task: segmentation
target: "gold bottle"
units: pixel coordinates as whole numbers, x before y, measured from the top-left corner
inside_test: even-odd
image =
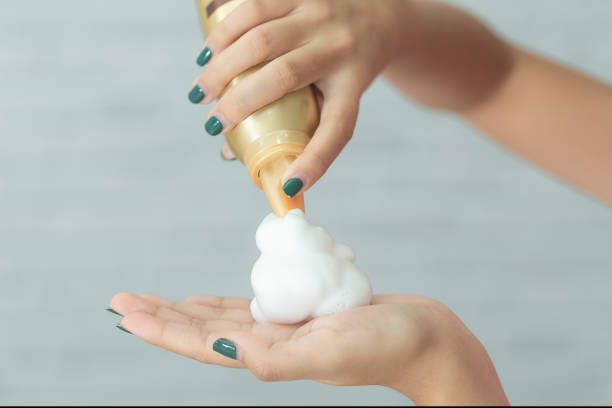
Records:
[[[318,124],[319,114],[313,89],[309,86],[288,94],[276,101],[256,111],[235,126],[232,130],[225,133],[226,140],[238,159],[244,164],[253,183],[264,191],[273,210],[277,216],[284,216],[290,209],[297,208],[304,210],[304,199],[301,193],[291,198],[284,194],[280,181],[282,175],[286,169],[304,149]],[[208,36],[212,29],[245,0],[196,0],[203,30],[204,36]],[[223,91],[221,95],[260,68],[266,63],[263,63],[244,72],[232,80]]]

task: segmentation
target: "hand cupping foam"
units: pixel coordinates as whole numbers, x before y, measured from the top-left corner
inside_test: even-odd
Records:
[[[302,210],[296,209],[290,211],[285,217],[279,218],[272,214],[265,217],[256,233],[256,243],[261,253],[252,270],[251,281],[255,296],[251,303],[251,313],[257,322],[295,323],[319,316],[370,304],[372,293],[371,285],[366,275],[354,265],[355,255],[352,249],[345,245],[335,242],[331,235],[321,227],[309,225]]]

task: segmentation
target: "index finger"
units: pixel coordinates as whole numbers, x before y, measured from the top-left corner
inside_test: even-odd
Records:
[[[248,0],[238,6],[231,13],[215,26],[206,40],[205,47],[212,53],[218,53],[227,47],[241,36],[254,27],[264,23],[284,16],[293,10],[296,4],[296,0]],[[199,59],[197,64],[204,65]]]

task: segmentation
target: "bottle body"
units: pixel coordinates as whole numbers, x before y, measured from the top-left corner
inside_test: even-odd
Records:
[[[286,197],[282,192],[279,179],[286,168],[304,149],[318,124],[319,114],[315,97],[312,87],[308,86],[292,92],[256,111],[235,126],[232,130],[225,133],[226,140],[238,159],[244,164],[253,183],[264,190],[273,209],[277,215],[282,216],[292,208],[300,208],[304,210],[303,198],[301,194],[293,198]],[[215,25],[228,15],[245,0],[197,0],[204,36],[208,35]],[[232,80],[221,93],[221,95],[266,64],[262,63],[242,73]]]

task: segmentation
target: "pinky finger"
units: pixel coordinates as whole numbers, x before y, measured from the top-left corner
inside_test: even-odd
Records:
[[[227,142],[224,142],[221,149],[221,158],[226,161],[232,161],[237,160],[236,156]]]

